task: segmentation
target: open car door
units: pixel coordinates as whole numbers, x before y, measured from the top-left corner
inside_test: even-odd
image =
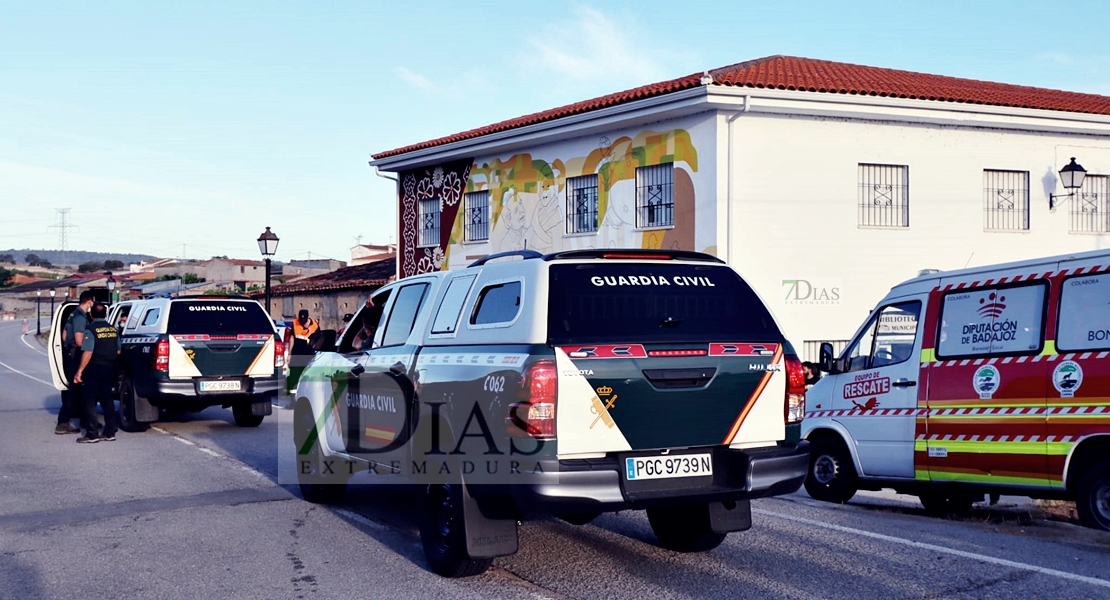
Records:
[[[51,319],[48,344],[48,359],[52,378],[55,388],[60,391],[68,390],[67,379],[64,374],[62,332],[69,317],[80,305],[76,302],[64,302],[57,307]]]

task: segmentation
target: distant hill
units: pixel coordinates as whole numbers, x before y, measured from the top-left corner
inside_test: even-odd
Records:
[[[121,260],[125,265],[145,260],[153,260],[158,258],[152,255],[94,252],[73,250],[65,252],[65,264],[74,266],[91,261],[102,262],[108,260]],[[54,250],[20,249],[0,250],[0,255],[11,254],[18,263],[25,263],[25,255],[34,254],[41,258],[46,260],[55,265],[62,265],[62,251]]]

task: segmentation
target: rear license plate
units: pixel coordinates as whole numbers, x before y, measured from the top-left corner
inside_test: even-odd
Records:
[[[241,382],[237,380],[229,380],[225,381],[200,381],[200,391],[241,391]]]
[[[712,456],[708,453],[702,454],[693,454],[669,456],[647,456],[626,458],[626,480],[633,481],[687,477],[692,477],[712,475]]]

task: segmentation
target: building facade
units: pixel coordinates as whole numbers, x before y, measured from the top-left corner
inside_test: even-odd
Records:
[[[728,261],[749,281],[775,311],[790,339],[811,359],[819,342],[846,340],[890,287],[927,269],[949,269],[1101,248],[1110,246],[1110,98],[789,57],[770,57],[608,96],[375,155],[372,165],[398,174],[398,276],[461,267],[487,254],[524,248],[547,252],[592,248],[671,248],[707,252]],[[1088,172],[1082,188],[1068,196],[1056,173],[1074,157]]]

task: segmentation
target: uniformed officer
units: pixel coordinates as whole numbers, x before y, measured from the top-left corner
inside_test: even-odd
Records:
[[[93,320],[87,327],[82,345],[81,362],[73,380],[84,385],[83,398],[86,431],[85,435],[77,439],[77,443],[94,443],[100,441],[114,441],[118,425],[111,390],[117,375],[118,357],[120,350],[120,340],[116,328],[107,321],[107,306],[101,303],[95,303],[90,314]],[[105,420],[103,432],[98,434],[99,422],[96,415],[96,407],[99,402]]]
[[[80,433],[80,429],[72,425],[71,420],[82,416],[81,387],[74,379],[81,360],[81,348],[88,323],[88,313],[95,301],[95,295],[91,290],[87,290],[79,296],[79,306],[69,317],[62,332],[63,350],[63,370],[69,388],[61,392],[62,405],[59,411],[55,433],[59,435]]]

